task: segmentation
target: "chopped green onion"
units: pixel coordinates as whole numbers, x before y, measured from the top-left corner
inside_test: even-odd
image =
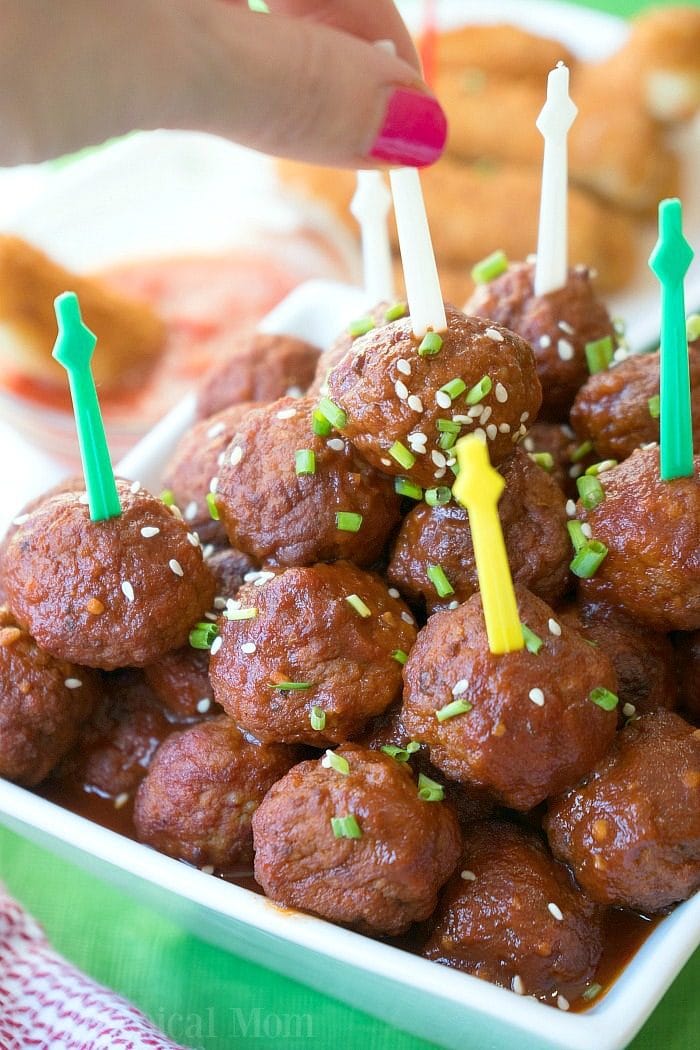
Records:
[[[394,484],[395,492],[398,494],[418,501],[422,499],[423,493],[422,488],[413,482],[406,478],[395,478]]]
[[[426,333],[418,347],[418,353],[420,357],[436,355],[442,349],[443,343],[442,337],[436,332],[431,331]]]
[[[323,437],[327,436],[331,433],[332,429],[331,423],[329,421],[322,413],[319,409],[314,409],[312,413],[312,430],[315,435]]]
[[[607,459],[594,464],[593,464],[586,469],[585,475],[597,477],[601,473],[618,465],[618,461],[614,459]]]
[[[169,489],[164,489],[166,490],[161,491],[159,498],[166,506],[171,506],[175,505],[175,500],[173,491]]]
[[[345,600],[362,618],[367,618],[371,616],[371,610],[357,594],[348,595]]]
[[[576,519],[567,521],[567,528],[575,553],[583,548],[588,541],[583,530],[581,522]]]
[[[331,824],[333,833],[336,838],[341,838],[360,839],[363,834],[355,817],[353,814],[343,817],[331,817]]]
[[[437,427],[438,431],[456,434],[459,434],[462,425],[451,419],[439,418],[437,421]],[[444,387],[440,389],[445,389]]]
[[[581,502],[587,510],[591,510],[598,506],[605,498],[605,492],[598,478],[587,474],[578,478],[576,482],[577,488]]]
[[[451,432],[445,432],[440,435],[438,443],[440,448],[444,451],[449,451],[455,445],[458,435]]]
[[[318,403],[317,410],[334,428],[341,429],[347,425],[347,416],[344,410],[329,398],[323,397]]]
[[[441,565],[428,565],[427,570],[427,574],[428,578],[433,584],[439,597],[445,597],[454,593],[454,589],[450,583]]]
[[[394,660],[400,664],[403,665],[407,662],[408,655],[404,650],[398,649],[393,651],[391,655]]]
[[[410,469],[415,463],[415,457],[401,442],[397,441],[388,449],[388,454],[405,469]]]
[[[543,640],[525,624],[521,622],[521,627],[526,649],[531,653],[538,654],[542,648],[543,644]]]
[[[475,264],[471,271],[471,276],[473,281],[478,284],[488,283],[496,277],[507,270],[508,266],[508,259],[504,251],[499,249],[489,255]]]
[[[313,687],[313,683],[309,682],[301,682],[284,681],[276,683],[268,683],[269,687],[276,690],[288,692],[297,691],[302,691],[307,690]]]
[[[461,714],[467,713],[472,709],[473,705],[465,699],[456,699],[435,712],[438,722],[443,722]]]
[[[694,341],[700,337],[700,314],[692,314],[687,319],[686,325],[687,339],[690,341]]]
[[[604,687],[600,686],[593,689],[589,695],[588,699],[598,706],[607,711],[611,711],[615,709],[619,702],[618,696]]]
[[[216,624],[208,622],[198,622],[189,633],[189,643],[192,648],[203,650],[209,650],[214,640],[219,634],[219,629]]]
[[[570,457],[572,463],[577,463],[584,459],[593,449],[593,444],[591,440],[586,440],[575,448]]]
[[[219,512],[216,503],[216,494],[212,492],[208,492],[206,496],[206,501],[210,516],[212,520],[216,521],[220,520]]]
[[[258,613],[257,607],[248,607],[244,608],[225,608],[222,614],[224,618],[230,621],[238,621],[252,619],[256,618]]]
[[[612,362],[614,350],[612,339],[608,334],[605,337],[585,344],[585,353],[589,371],[591,375],[607,370]]]
[[[311,728],[316,731],[320,731],[324,730],[326,723],[326,716],[325,712],[321,707],[313,706],[310,713],[310,720]]]
[[[492,389],[492,379],[486,374],[482,379],[469,390],[466,396],[466,403],[472,406],[480,402]]]
[[[386,321],[391,322],[399,319],[405,316],[407,312],[407,302],[397,302],[387,309],[384,316]]]
[[[313,475],[316,471],[316,463],[314,451],[309,449],[298,449],[295,453],[295,471],[297,475]]]
[[[348,333],[354,338],[364,335],[375,327],[374,321],[369,315],[350,322],[348,326]]]
[[[444,790],[443,786],[421,773],[418,778],[418,796],[421,800],[431,802],[438,802],[444,800]]]
[[[452,494],[451,489],[445,485],[439,487],[426,490],[424,495],[425,501],[431,507],[444,505],[450,502]]]
[[[359,531],[362,525],[363,517],[361,514],[353,512],[341,512],[336,512],[336,528],[340,531],[352,532],[355,533]]]
[[[440,391],[446,393],[453,400],[460,396],[466,389],[466,384],[461,378],[456,377],[440,387]]]
[[[591,579],[607,555],[608,549],[602,542],[595,540],[589,540],[583,547],[578,550],[570,564],[570,569],[579,579]]]
[[[554,466],[554,460],[552,454],[548,452],[536,452],[532,453],[529,453],[530,459],[540,467],[548,472],[552,471]]]
[[[586,1001],[590,1001],[598,996],[602,990],[602,986],[598,983],[594,983],[587,988],[582,994],[581,998]]]
[[[652,419],[660,419],[660,395],[657,394],[647,400],[649,414]]]
[[[404,749],[395,745],[386,745],[381,747],[380,750],[396,760],[397,762],[404,763],[408,761],[409,757],[420,749],[420,744],[416,741],[410,741]]]
[[[326,750],[325,754],[322,759],[322,765],[326,768],[331,768],[343,775],[348,775],[350,771],[350,767],[347,759],[331,750]]]

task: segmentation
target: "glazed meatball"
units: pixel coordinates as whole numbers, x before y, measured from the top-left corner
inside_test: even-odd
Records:
[[[551,423],[544,421],[536,421],[530,429],[521,446],[529,455],[545,469],[568,497],[576,500],[578,496],[576,481],[588,466],[600,460],[593,450],[591,442],[580,442],[571,427],[564,423]],[[551,463],[542,461],[542,455],[551,458]]]
[[[122,511],[120,516],[103,521],[91,522],[88,507],[78,492],[63,492],[42,503],[13,534],[3,555],[2,568],[9,605],[20,624],[29,630],[42,648],[59,658],[102,669],[143,665],[186,643],[190,627],[210,604],[214,595],[214,580],[203,561],[198,541],[179,518],[155,497],[126,481],[117,482]]]
[[[326,759],[300,763],[272,787],[253,817],[256,879],[270,898],[283,905],[299,908],[366,933],[393,935],[403,932],[414,922],[427,918],[436,906],[438,891],[455,867],[460,851],[460,834],[456,816],[440,801],[423,801],[409,767],[384,754],[348,744]]]
[[[538,297],[534,292],[535,263],[511,263],[505,272],[491,281],[478,286],[465,306],[465,312],[495,321],[517,333],[534,348],[538,375],[542,386],[542,417],[553,422],[564,422],[577,392],[589,375],[585,351],[586,344],[609,336],[615,346],[615,330],[606,307],[596,296],[588,268],[578,266],[570,270],[565,287]]]
[[[408,311],[406,302],[381,302],[372,309],[365,318],[358,319],[339,335],[329,349],[320,354],[318,359],[314,379],[307,392],[310,395],[326,395],[328,391],[327,381],[330,372],[352,347],[356,338],[370,330],[381,327],[406,315]]]
[[[205,419],[224,409],[245,402],[269,402],[287,395],[299,397],[306,390],[313,378],[319,356],[319,349],[306,341],[287,335],[253,332],[236,344],[234,349],[212,366],[203,376],[198,390],[197,409],[199,419]]]
[[[691,633],[677,635],[674,640],[678,672],[679,700],[689,717],[696,720],[700,719],[700,630]]]
[[[370,565],[379,558],[399,518],[400,497],[394,492],[393,479],[382,476],[364,462],[344,437],[321,437],[312,432],[311,414],[316,402],[309,399],[296,400],[288,398],[247,414],[227,451],[225,462],[220,469],[216,504],[232,545],[258,559],[280,565],[303,565],[346,558],[362,565]],[[312,453],[314,462],[304,464],[304,472],[297,473],[297,452]]]
[[[421,357],[421,341],[414,338],[409,317],[401,319],[369,332],[355,341],[351,352],[346,354],[329,375],[329,397],[341,411],[340,429],[373,466],[429,488],[447,475],[451,456],[448,445],[460,432],[482,432],[488,442],[491,460],[495,465],[507,457],[526,432],[526,422],[534,420],[540,406],[540,389],[531,348],[524,340],[504,328],[466,315],[447,305],[447,330],[440,334],[439,352]]]
[[[171,490],[176,504],[181,509],[183,518],[190,528],[197,531],[203,543],[213,543],[220,546],[226,544],[226,535],[222,524],[212,518],[207,501],[207,494],[216,488],[216,477],[226,449],[237,429],[239,422],[250,408],[256,407],[255,403],[246,402],[224,410],[209,418],[198,422],[184,433],[168,463],[163,480],[164,488]]]
[[[522,588],[516,588],[521,621],[543,642],[537,653],[524,649],[497,656],[490,653],[479,593],[453,611],[435,613],[422,629],[405,665],[403,722],[411,736],[429,745],[431,761],[450,778],[486,789],[507,806],[526,812],[550,795],[576,783],[604,755],[616,733],[617,713],[599,706],[596,700],[615,692],[617,684],[612,663],[604,653],[588,645],[580,634],[558,621],[550,607]],[[447,707],[461,701],[460,708]]]
[[[359,733],[370,719],[386,709],[401,690],[401,664],[396,657],[408,652],[417,636],[413,620],[404,603],[390,595],[383,581],[374,576],[344,562],[289,569],[277,576],[267,571],[238,591],[235,609],[225,610],[219,622],[221,633],[211,648],[210,677],[216,699],[237,724],[263,741],[302,742],[319,747],[342,742]]]
[[[20,628],[6,607],[0,606],[0,776],[33,787],[45,778],[75,743],[81,724],[89,714],[95,702],[96,692],[92,672],[55,658],[42,651],[26,631]]]
[[[559,599],[568,588],[571,547],[566,525],[565,497],[551,477],[531,460],[525,452],[517,451],[500,465],[506,486],[498,508],[513,578],[550,603]],[[408,598],[423,600],[429,612],[448,607],[454,602],[463,602],[479,588],[467,511],[453,502],[435,506],[420,503],[405,517],[395,543],[387,572],[389,580]],[[429,566],[441,566],[452,589],[451,593],[440,595],[428,575]]]
[[[214,575],[216,586],[216,597],[214,601],[214,608],[223,608],[228,598],[233,598],[248,574],[256,572],[258,568],[258,562],[242,552],[230,547],[222,547],[206,555],[206,564]]]
[[[700,733],[677,715],[662,709],[631,721],[618,735],[612,749],[580,786],[551,801],[544,825],[555,856],[569,864],[583,890],[598,902],[654,913],[690,896],[700,885]]]
[[[590,376],[578,393],[571,412],[571,422],[581,440],[588,439],[592,442],[600,458],[626,459],[637,447],[659,441],[659,426],[658,411],[653,417],[650,411],[649,400],[659,395],[659,352],[652,354],[634,354],[609,369]],[[690,344],[689,355],[694,443],[697,448],[700,443],[700,349]]]
[[[592,537],[606,546],[609,551],[592,578],[581,580],[581,593],[587,602],[600,602],[623,609],[634,619],[657,631],[692,630],[700,628],[700,457],[695,456],[693,477],[660,481],[658,448],[636,451],[620,465],[602,472],[599,477],[605,497],[596,507],[587,511],[580,502],[577,507],[578,516],[590,529]]]
[[[216,708],[213,699],[213,693],[208,675],[209,653],[202,650],[194,649],[189,645],[180,649],[171,651],[152,664],[148,665],[144,668],[144,676],[160,704],[178,721],[191,720],[199,720]]]
[[[601,910],[577,889],[564,866],[555,861],[535,833],[503,822],[475,824],[466,831],[462,862],[445,889],[435,919],[435,925],[422,953],[428,958],[525,995],[547,997],[566,1009],[593,978],[602,953]]]
[[[298,758],[294,749],[280,744],[262,744],[243,735],[229,718],[223,716],[172,734],[159,748],[137,793],[134,816],[138,839],[171,856],[201,867],[210,865],[226,874],[250,868],[253,852],[252,815],[272,785],[286,774]]]

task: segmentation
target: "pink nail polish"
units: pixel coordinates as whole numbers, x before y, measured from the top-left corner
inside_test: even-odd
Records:
[[[413,90],[398,88],[391,94],[382,126],[369,152],[371,157],[391,164],[409,166],[425,166],[435,161],[442,154],[447,134],[447,121],[441,106],[434,97]]]

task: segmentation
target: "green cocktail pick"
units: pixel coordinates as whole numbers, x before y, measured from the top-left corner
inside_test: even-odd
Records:
[[[56,298],[54,304],[58,325],[58,333],[52,355],[67,371],[74,412],[91,520],[98,521],[120,516],[121,508],[114,477],[95,385],[90,365],[97,338],[83,323],[77,294],[66,291]]]
[[[682,208],[680,200],[674,198],[661,201],[659,205],[659,238],[649,258],[649,266],[661,283],[660,389],[660,477],[665,481],[693,475],[693,440],[687,334],[686,329],[683,279],[695,254],[682,234]]]

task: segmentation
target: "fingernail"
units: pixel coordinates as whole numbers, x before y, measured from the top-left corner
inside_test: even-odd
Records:
[[[408,166],[424,166],[432,163],[442,154],[447,134],[447,121],[441,106],[434,97],[420,92],[397,87],[391,94],[381,129],[370,150],[369,156],[380,161]]]

